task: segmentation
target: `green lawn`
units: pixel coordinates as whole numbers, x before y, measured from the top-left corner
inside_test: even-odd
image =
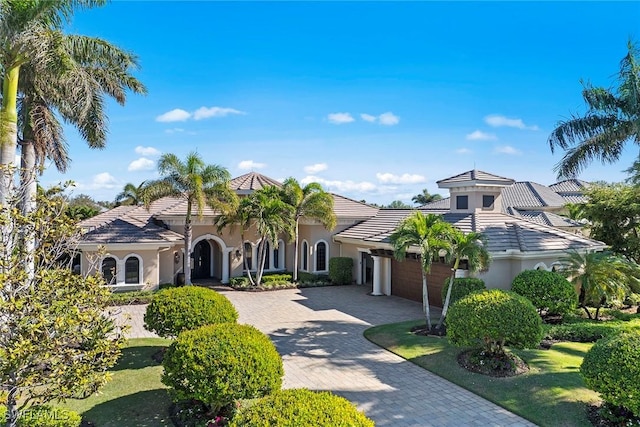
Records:
[[[365,330],[365,335],[369,340],[434,373],[473,392],[541,426],[592,426],[586,415],[586,403],[599,401],[599,397],[596,393],[586,388],[579,373],[579,369],[582,359],[593,344],[566,342],[556,344],[549,350],[519,350],[513,351],[527,362],[531,372],[519,376],[508,378],[494,378],[470,372],[457,364],[456,357],[461,348],[450,345],[446,338],[416,336],[410,332],[412,326],[419,324],[423,321],[411,321],[375,327]]]
[[[158,338],[148,338],[144,339],[130,339],[119,362],[111,371],[113,376],[111,381],[98,394],[82,400],[71,400],[64,402],[60,406],[79,412],[84,419],[92,422],[99,427],[142,427],[169,426],[173,425],[168,415],[168,408],[171,403],[166,391],[166,387],[160,381],[162,366],[153,361],[151,356],[163,346],[168,346],[172,341]]]

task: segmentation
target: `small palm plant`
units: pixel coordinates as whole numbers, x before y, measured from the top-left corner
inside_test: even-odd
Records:
[[[451,247],[450,238],[453,228],[449,223],[445,222],[441,216],[433,214],[423,215],[419,210],[402,220],[390,237],[394,250],[394,257],[401,262],[405,260],[407,251],[412,247],[417,247],[420,252],[420,256],[422,279],[423,307],[426,318],[426,326],[429,332],[432,328],[427,280],[427,276],[430,272],[433,259],[444,253],[446,261],[450,260]]]

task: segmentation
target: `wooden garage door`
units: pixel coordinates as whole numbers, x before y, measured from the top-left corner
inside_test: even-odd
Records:
[[[422,302],[422,281],[420,261],[409,259],[400,262],[394,259],[392,261],[392,295],[420,302]],[[442,299],[441,294],[443,285],[451,273],[451,266],[440,263],[433,263],[431,267],[431,273],[427,276],[427,280],[430,304],[434,306],[442,307]]]

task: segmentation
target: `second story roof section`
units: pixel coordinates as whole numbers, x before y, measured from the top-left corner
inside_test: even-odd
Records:
[[[576,179],[569,179],[555,183],[549,186],[549,188],[563,198],[565,203],[583,203],[587,201],[587,199],[584,193],[592,183]]]
[[[562,208],[567,202],[549,187],[533,182],[527,181],[522,182],[517,182],[512,186],[504,188],[502,192],[503,198],[503,207],[515,207],[522,210],[530,209],[543,210],[557,210]]]
[[[474,169],[436,182],[440,188],[448,188],[450,193],[450,209],[452,213],[498,212],[503,210],[502,189],[514,185],[514,180]]]
[[[439,188],[473,187],[484,186],[488,186],[505,187],[514,184],[515,180],[474,169],[451,177],[440,180],[436,182]]]
[[[235,191],[239,195],[247,195],[252,193],[257,190],[271,186],[282,187],[282,183],[264,175],[255,172],[251,172],[232,179],[230,182],[230,188]]]

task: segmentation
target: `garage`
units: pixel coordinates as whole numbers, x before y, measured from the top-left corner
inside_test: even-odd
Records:
[[[391,267],[391,287],[392,295],[420,302],[422,302],[422,283],[421,266],[419,260],[408,258],[401,262],[392,258]],[[427,278],[430,305],[435,306],[442,307],[442,299],[441,294],[443,285],[451,273],[451,266],[440,262],[434,262],[431,266],[431,271]]]

